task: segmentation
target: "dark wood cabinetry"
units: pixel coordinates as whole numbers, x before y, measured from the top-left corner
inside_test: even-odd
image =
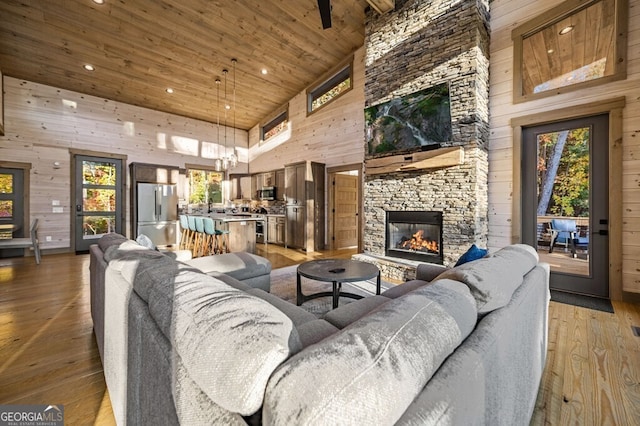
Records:
[[[316,251],[324,248],[325,228],[325,164],[306,161],[284,166],[287,228],[286,237],[287,246],[303,249],[307,251]]]
[[[273,216],[267,215],[267,241],[268,243],[284,245],[285,243],[285,228],[286,220],[284,216]]]
[[[285,196],[285,173],[284,169],[278,169],[273,171],[258,173],[251,175],[251,199],[258,199],[258,191],[265,187],[276,187],[276,200],[284,200]]]

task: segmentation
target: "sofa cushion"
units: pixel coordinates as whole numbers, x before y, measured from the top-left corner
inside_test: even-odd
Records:
[[[183,263],[175,261],[160,253],[146,249],[138,250],[126,250],[128,243],[123,243],[117,251],[110,248],[110,266],[118,267],[129,278],[133,275],[133,288],[136,294],[148,304],[149,313],[158,327],[170,342],[175,353],[180,359],[191,378],[213,402],[228,411],[249,415],[257,411],[262,404],[267,380],[278,365],[301,348],[299,338],[291,320],[283,313],[265,301],[245,292],[234,288]]]
[[[515,244],[504,248],[486,257],[456,267],[442,273],[437,279],[451,279],[465,283],[469,288],[476,301],[478,314],[485,314],[506,305],[510,301],[514,291],[521,285],[524,276],[538,264],[538,254],[532,247],[522,244]]]
[[[126,241],[130,241],[122,235],[115,233],[108,233],[101,237],[97,242],[100,249],[104,252],[106,251],[108,247],[115,245],[117,246]]]
[[[236,279],[241,281],[258,276],[271,274],[271,262],[267,259],[250,253],[242,252],[235,252],[197,258],[184,262],[208,274],[213,271],[224,273]]]
[[[473,329],[477,318],[474,300],[466,286],[458,282],[446,280],[417,290],[391,301],[337,333],[301,351],[278,368],[268,383],[263,410],[263,424],[283,425],[296,424],[394,424],[440,365]]]
[[[380,294],[383,296],[389,298],[396,298],[416,289],[429,284],[429,282],[421,280],[413,280],[391,287]]]
[[[344,328],[390,300],[390,298],[380,295],[375,295],[377,296],[368,297],[349,303],[343,305],[328,312],[323,318],[324,319],[339,329]]]
[[[312,321],[306,322],[296,327],[303,348],[312,345],[338,332],[340,330],[323,319],[315,319]]]

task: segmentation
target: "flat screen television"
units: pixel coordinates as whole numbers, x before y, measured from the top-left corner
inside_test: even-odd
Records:
[[[365,108],[365,134],[368,151],[368,156],[373,157],[387,155],[397,151],[407,151],[437,148],[444,142],[450,141],[452,136],[452,129],[450,108],[449,87],[446,82],[438,85],[391,100],[387,102]]]

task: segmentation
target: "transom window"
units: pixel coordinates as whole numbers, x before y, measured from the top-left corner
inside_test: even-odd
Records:
[[[287,129],[288,121],[288,110],[285,110],[263,126],[261,130],[261,140],[266,141],[271,138],[281,133]]]
[[[626,21],[628,10],[627,0],[569,0],[513,30],[512,35],[514,42],[514,102],[520,102],[545,96],[549,96],[625,78],[626,74]]]
[[[336,73],[319,85],[308,91],[308,113],[313,112],[328,104],[350,90],[352,87],[352,62],[350,62],[345,66],[343,67]]]

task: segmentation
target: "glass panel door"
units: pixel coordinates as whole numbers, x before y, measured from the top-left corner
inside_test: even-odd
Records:
[[[552,289],[608,298],[608,179],[608,114],[525,128],[523,132],[522,189],[522,241],[537,248],[541,261],[549,263],[551,267],[550,285]]]
[[[0,168],[0,239],[5,239],[16,238],[25,236],[24,215],[24,169]],[[24,249],[0,249],[0,258],[9,257],[24,256]]]
[[[90,244],[94,244],[103,235],[112,232],[121,233],[121,211],[122,207],[121,180],[122,167],[121,160],[75,155],[76,169],[76,197],[75,201],[76,209],[75,248],[76,252],[84,252],[88,250]]]

